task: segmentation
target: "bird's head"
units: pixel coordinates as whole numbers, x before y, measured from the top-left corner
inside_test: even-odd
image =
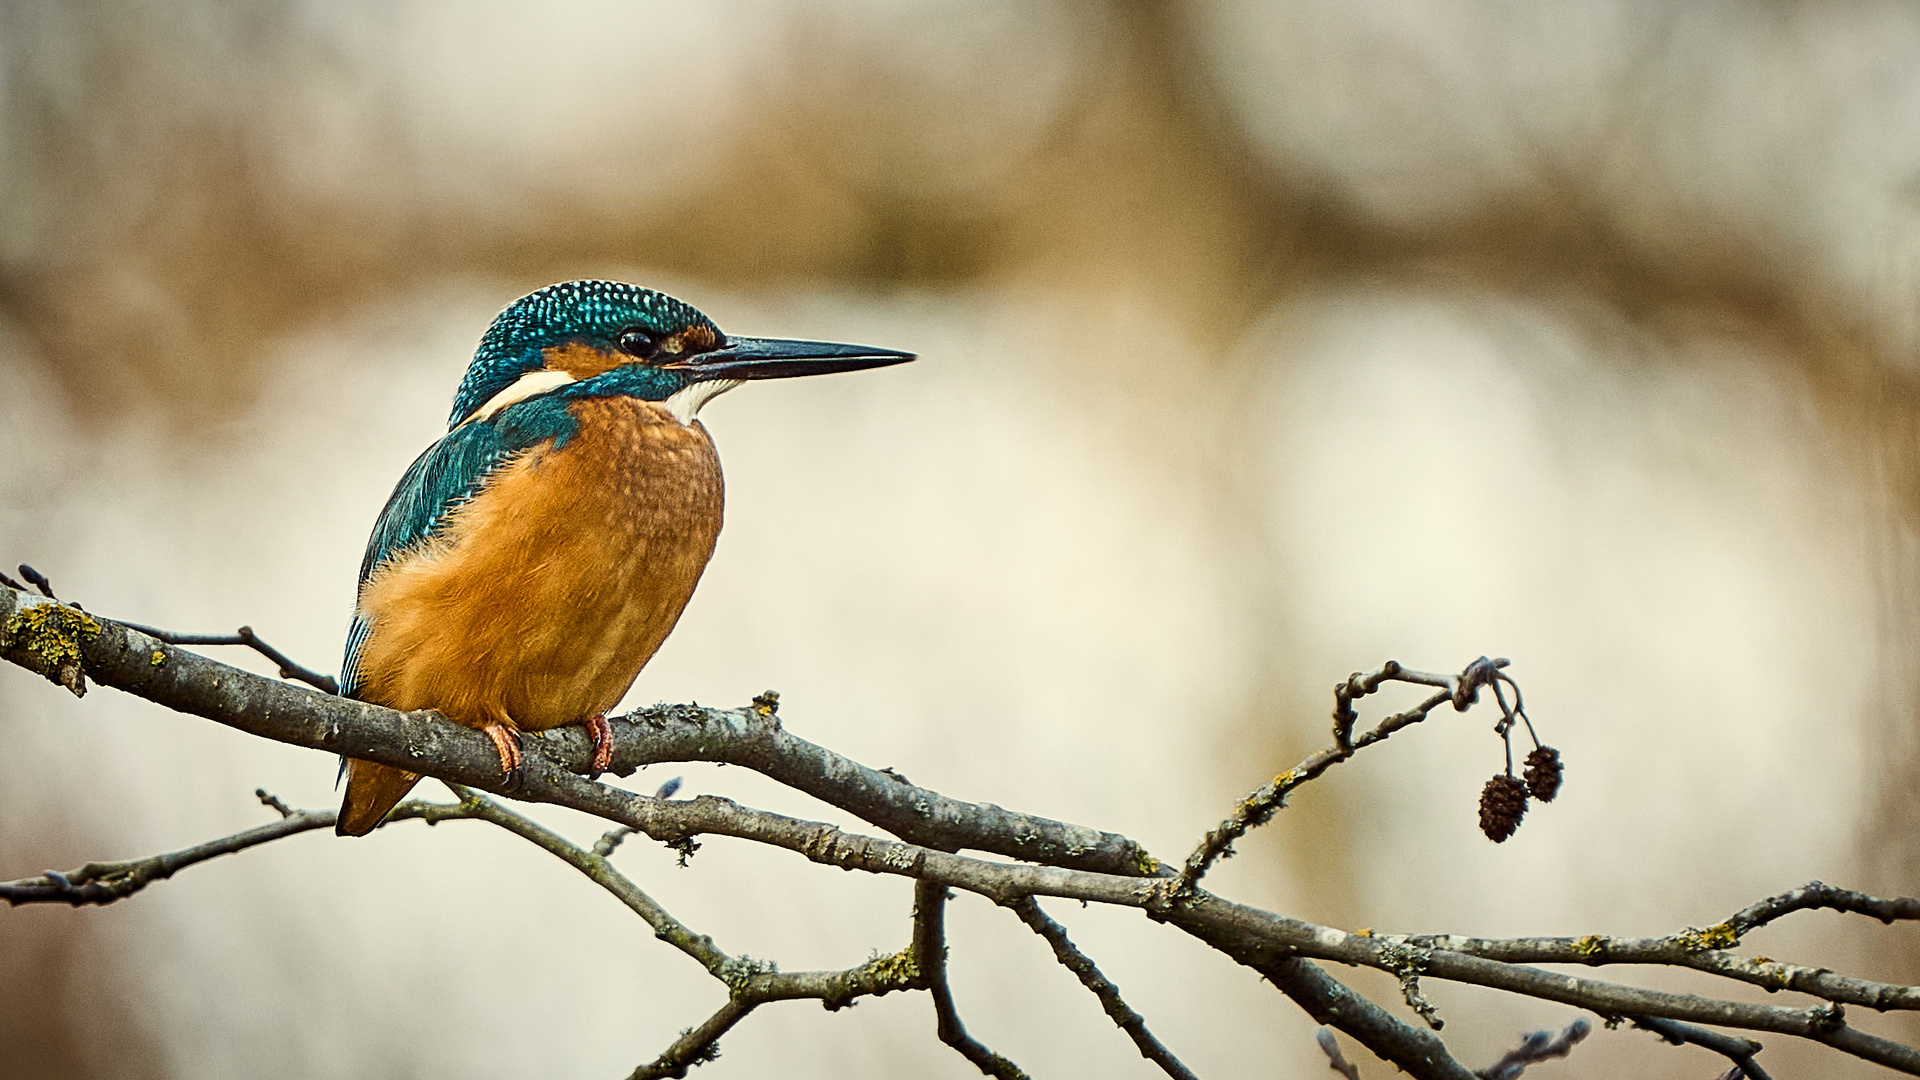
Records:
[[[625,283],[582,279],[549,286],[514,301],[495,320],[482,339],[454,401],[449,426],[487,417],[510,405],[535,396],[563,391],[570,396],[626,396],[665,403],[683,423],[689,423],[705,401],[745,380],[799,376],[886,366],[914,359],[914,354],[862,346],[798,340],[727,337],[700,311],[665,294]]]

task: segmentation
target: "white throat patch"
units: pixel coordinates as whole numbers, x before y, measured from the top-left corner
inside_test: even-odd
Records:
[[[462,425],[469,422],[486,420],[498,412],[519,402],[576,381],[573,376],[564,371],[541,369],[523,375],[461,421]]]
[[[676,392],[666,399],[664,405],[677,420],[684,425],[690,425],[704,405],[713,398],[740,385],[741,380],[712,380],[693,383]]]

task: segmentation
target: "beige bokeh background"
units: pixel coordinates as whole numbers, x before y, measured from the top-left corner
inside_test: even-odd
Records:
[[[1121,830],[1176,858],[1244,792],[1322,743],[1332,683],[1390,657],[1433,670],[1504,654],[1569,770],[1565,794],[1497,848],[1475,830],[1474,798],[1500,753],[1479,712],[1410,731],[1316,784],[1212,880],[1233,897],[1344,927],[1481,933],[1666,933],[1815,877],[1887,893],[1920,893],[1913,814],[1920,304],[1920,13],[1905,4],[1517,3],[1481,0],[734,2],[296,4],[94,0],[0,6],[0,549],[99,612],[199,632],[247,624],[321,668],[338,656],[363,538],[396,476],[435,434],[475,339],[505,301],[555,279],[611,275],[673,291],[736,332],[871,342],[920,352],[910,368],[742,389],[706,410],[729,475],[729,524],[699,594],[630,699],[735,703],[775,686],[794,731],[947,792]],[[344,841],[311,835],[201,868],[112,909],[0,912],[0,1076],[123,1077],[622,1076],[719,1002],[715,985],[564,866],[477,824]],[[78,703],[19,672],[0,673],[0,877],[180,846],[262,821],[256,785],[303,806],[332,801],[333,762],[101,691]],[[657,846],[629,842],[618,859],[649,891],[728,948],[797,968],[847,965],[904,942],[908,889],[715,839],[683,871]],[[1134,915],[1052,905],[1169,1045],[1205,1077],[1319,1075],[1310,1022],[1247,972]],[[952,923],[956,995],[972,1029],[1039,1077],[1155,1076],[1032,935],[983,901],[961,899]],[[701,1076],[967,1076],[919,996],[889,996],[831,1016],[797,1003],[757,1012]],[[1766,955],[1918,982],[1910,932],[1809,914],[1752,941]],[[1473,1065],[1569,1010],[1438,985],[1449,1041]],[[1604,1030],[1546,1075],[1706,1077],[1723,1067],[1708,1055]],[[834,813],[736,769],[657,768],[642,774],[808,816]],[[1880,1075],[1767,1039],[1775,1075]],[[1871,1031],[1920,1037],[1895,1018],[1851,1015]],[[1392,980],[1347,973],[1396,1009]],[[580,840],[591,822],[542,814]]]

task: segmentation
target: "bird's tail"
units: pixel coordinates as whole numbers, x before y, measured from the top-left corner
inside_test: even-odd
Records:
[[[421,778],[420,774],[359,759],[349,759],[346,768],[347,784],[341,809],[336,822],[336,834],[344,836],[362,836],[372,831],[395,805],[399,803]]]

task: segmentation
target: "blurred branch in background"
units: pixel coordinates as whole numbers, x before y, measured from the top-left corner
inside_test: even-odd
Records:
[[[965,1031],[946,978],[945,901],[951,887],[1006,905],[1047,942],[1145,1056],[1177,1080],[1194,1075],[1148,1031],[1118,989],[1034,901],[1042,895],[1135,909],[1180,928],[1263,975],[1317,1020],[1345,1032],[1412,1076],[1450,1080],[1517,1076],[1528,1064],[1566,1054],[1588,1029],[1577,1020],[1558,1037],[1536,1036],[1478,1075],[1460,1064],[1437,1037],[1399,1019],[1326,974],[1313,960],[1369,967],[1398,977],[1410,1007],[1435,1031],[1443,1022],[1418,989],[1422,977],[1480,985],[1593,1011],[1611,1024],[1624,1020],[1752,1062],[1756,1044],[1692,1030],[1696,1023],[1795,1035],[1900,1071],[1920,1075],[1920,1050],[1862,1032],[1846,1023],[1845,1004],[1920,1009],[1920,987],[1888,986],[1730,953],[1744,934],[1795,911],[1826,907],[1892,921],[1920,920],[1920,899],[1885,900],[1816,883],[1751,905],[1721,924],[1647,943],[1602,938],[1503,940],[1351,933],[1238,904],[1197,888],[1199,874],[1227,845],[1210,837],[1178,875],[1123,837],[990,808],[970,808],[890,774],[876,773],[783,733],[771,692],[743,710],[665,709],[614,725],[616,768],[640,760],[773,760],[792,785],[897,834],[888,841],[704,796],[686,800],[636,795],[586,779],[588,749],[577,739],[528,738],[524,778],[510,784],[484,735],[426,713],[407,714],[300,689],[233,669],[53,599],[8,587],[0,597],[0,656],[81,695],[87,678],[261,736],[414,770],[447,782],[457,803],[406,802],[390,821],[488,820],[564,860],[611,893],[728,988],[728,1002],[633,1077],[679,1076],[717,1054],[718,1039],[763,1003],[809,997],[837,1010],[862,996],[930,990],[936,1006],[938,1036],[988,1074],[1012,1080],[1026,1074]],[[916,894],[907,946],[838,971],[782,973],[771,963],[720,951],[613,868],[609,859],[628,830],[691,854],[693,837],[719,834],[793,851],[821,865],[915,879]],[[1500,698],[1502,739],[1522,712],[1503,662],[1481,658],[1456,677],[1425,675],[1390,663],[1372,676],[1355,675],[1336,689],[1335,746],[1318,770],[1417,721],[1443,701],[1468,709],[1480,689],[1508,684],[1516,703]],[[65,903],[76,907],[112,903],[198,863],[333,823],[329,812],[295,810],[262,790],[257,798],[282,816],[277,822],[177,852],[0,883],[9,904]],[[1800,1009],[1656,991],[1556,974],[1519,961],[1675,966],[1813,996],[1819,1003]],[[590,849],[576,845],[465,785],[581,810],[621,826]],[[1391,679],[1441,688],[1423,705],[1355,740],[1353,702]],[[1238,813],[1239,834],[1272,818],[1281,802],[1269,796],[1255,812]],[[869,790],[878,782],[921,812],[904,818]],[[676,751],[675,726],[698,729],[699,752]],[[1026,862],[993,861],[955,853],[963,849],[1014,854]],[[1087,839],[1061,844],[1035,842],[1039,833]]]

